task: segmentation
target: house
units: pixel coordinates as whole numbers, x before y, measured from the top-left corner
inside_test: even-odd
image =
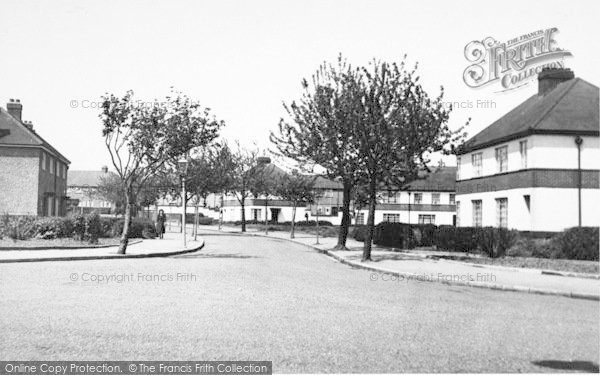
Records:
[[[427,223],[453,225],[455,218],[455,207],[454,200],[456,167],[440,167],[427,174],[422,174],[423,178],[396,188],[382,188],[379,194],[380,198],[376,210],[375,223],[383,222]],[[313,180],[317,198],[314,204],[300,204],[296,211],[296,221],[313,220],[328,221],[335,225],[339,225],[342,219],[343,197],[343,186],[341,182],[316,175]],[[271,222],[288,222],[292,220],[293,210],[292,202],[273,196],[249,196],[245,199],[245,220],[262,222],[266,219]],[[213,195],[207,198],[206,207],[200,207],[200,213],[218,220],[221,214],[224,221],[229,222],[241,221],[242,215],[241,206],[234,193],[222,195]],[[259,157],[258,165],[267,177],[275,179],[285,176],[286,172],[274,165],[268,157]],[[179,222],[181,215],[180,202],[169,202],[162,200],[156,209],[163,209],[169,218],[178,217],[175,221]],[[364,207],[357,207],[351,202],[352,224],[365,224],[369,211]],[[187,210],[189,215],[195,208],[190,205]]]
[[[67,178],[70,161],[41,137],[34,129],[33,124],[22,120],[23,106],[19,99],[10,99],[6,106],[6,110],[0,108],[0,214],[19,215],[62,216],[66,213],[66,198]]]
[[[576,226],[600,226],[600,216],[598,208],[600,203],[599,176],[600,164],[599,121],[599,88],[580,78],[575,78],[574,73],[567,69],[545,69],[538,76],[538,93],[534,95],[467,141],[457,154],[457,218],[459,226],[491,226],[512,228],[527,231],[559,231]]]
[[[69,198],[74,204],[71,211],[83,214],[94,212],[101,214],[111,214],[115,209],[115,203],[108,200],[98,194],[99,186],[103,179],[109,177],[110,173],[108,167],[104,166],[99,170],[74,170],[69,172],[67,183],[67,194]]]
[[[456,220],[455,213],[455,183],[456,167],[451,167],[442,166],[433,168],[431,172],[421,174],[421,178],[398,187],[382,188],[378,194],[379,198],[375,213],[375,223],[384,222],[399,222],[411,224],[421,224],[454,225]],[[355,224],[366,224],[368,215],[368,209],[362,208],[355,212]]]

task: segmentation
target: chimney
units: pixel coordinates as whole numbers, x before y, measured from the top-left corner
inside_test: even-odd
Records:
[[[103,174],[104,172],[104,174],[108,173],[108,167],[106,166],[102,166],[101,170]]]
[[[538,95],[544,95],[554,89],[557,85],[561,83],[569,80],[574,79],[574,72],[567,68],[544,68],[538,75]]]
[[[19,99],[10,99],[6,106],[7,110],[7,112],[19,121],[21,121],[22,113],[22,104],[21,104]]]
[[[26,127],[30,130],[33,131],[33,125],[31,121],[25,121],[24,120],[23,125]]]
[[[271,160],[269,157],[265,156],[259,156],[261,157],[257,157],[257,164],[268,164],[272,161]]]

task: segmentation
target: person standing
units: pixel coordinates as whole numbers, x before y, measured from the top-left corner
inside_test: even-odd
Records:
[[[165,228],[166,215],[162,209],[160,209],[157,215],[156,222],[156,231],[159,237],[159,239],[163,239],[164,238]]]

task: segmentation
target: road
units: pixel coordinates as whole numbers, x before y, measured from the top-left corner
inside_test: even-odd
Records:
[[[273,360],[274,372],[483,372],[558,371],[573,361],[575,370],[597,371],[599,359],[599,302],[411,281],[397,282],[367,271],[352,269],[306,247],[279,240],[227,235],[206,235],[206,247],[201,252],[172,258],[0,264],[0,358],[18,360],[51,360],[70,359],[103,360]]]

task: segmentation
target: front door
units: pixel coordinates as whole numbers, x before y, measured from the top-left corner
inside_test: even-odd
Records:
[[[279,218],[280,209],[278,208],[271,208],[271,222],[276,223],[278,222]]]

